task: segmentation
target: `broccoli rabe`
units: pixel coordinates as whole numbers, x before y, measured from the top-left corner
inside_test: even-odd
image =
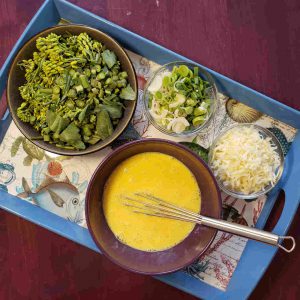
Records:
[[[30,59],[21,61],[19,65],[25,72],[26,83],[18,88],[23,101],[17,111],[17,116],[24,122],[30,123],[35,129],[39,131],[43,140],[54,144],[58,147],[69,149],[84,149],[89,145],[110,137],[123,114],[125,100],[135,100],[137,95],[128,82],[128,73],[122,69],[115,53],[107,48],[101,43],[91,38],[87,33],[58,35],[52,33],[45,37],[39,37],[36,42],[37,50]]]

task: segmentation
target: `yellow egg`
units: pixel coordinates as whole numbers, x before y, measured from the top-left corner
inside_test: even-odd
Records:
[[[200,213],[201,201],[200,191],[196,180],[193,174],[182,162],[171,156],[156,152],[147,152],[135,155],[124,161],[115,169],[109,178],[105,186],[103,201],[103,206],[105,217],[110,228],[117,238],[123,243],[133,248],[145,251],[159,251],[171,248],[179,243],[186,238],[193,229],[195,225],[187,222],[133,213],[133,209],[124,205],[124,196],[134,196],[135,193],[148,193],[174,204],[185,208],[195,212]]]

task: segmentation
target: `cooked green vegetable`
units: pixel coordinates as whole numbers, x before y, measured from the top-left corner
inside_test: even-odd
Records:
[[[116,104],[112,105],[101,105],[101,109],[102,108],[108,112],[111,119],[120,119],[120,118],[122,115],[122,106],[118,105],[119,104]]]
[[[59,139],[62,141],[67,143],[67,144],[72,146],[77,149],[85,149],[85,146],[81,139],[81,136],[79,132],[80,130],[74,123],[69,124],[67,128],[59,135]]]
[[[172,72],[163,72],[162,74],[158,74],[148,88],[149,94],[149,112],[158,124],[164,127],[171,132],[179,133],[199,126],[207,120],[210,113],[211,101],[206,89],[210,87],[208,82],[203,80],[199,75],[198,69],[196,66],[192,72],[186,65],[181,65],[173,68]]]
[[[108,137],[112,134],[113,130],[113,128],[108,112],[104,110],[102,110],[97,114],[96,133],[102,140]]]
[[[117,57],[113,51],[106,49],[105,45],[93,39],[85,33],[77,35],[57,35],[52,33],[47,36],[38,38],[36,42],[37,51],[33,53],[33,58],[19,62],[20,67],[24,68],[26,83],[19,88],[23,101],[17,110],[18,117],[24,122],[29,123],[42,134],[40,138],[61,148],[70,149],[84,149],[90,144],[94,144],[101,140],[108,138],[113,132],[123,114],[125,100],[136,100],[136,94],[127,81],[128,75],[126,71],[122,71]]]
[[[120,98],[127,100],[134,100],[135,98],[135,93],[130,85],[128,83],[127,87],[122,89],[120,94]]]
[[[115,53],[109,50],[105,50],[104,52],[103,50],[102,57],[108,67],[111,68],[114,66],[117,61],[117,59]]]

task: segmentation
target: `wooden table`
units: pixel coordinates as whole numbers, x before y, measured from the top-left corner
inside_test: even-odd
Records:
[[[119,0],[107,0],[99,1],[75,0],[74,3],[179,53],[182,54],[292,107],[300,109],[300,102],[298,95],[300,80],[300,6],[298,0],[262,0],[258,1],[216,0],[182,0],[178,1],[156,0],[151,1]],[[192,299],[193,297],[183,293],[152,278],[127,272],[112,264],[104,257],[85,248],[8,213],[0,210],[0,299],[87,299],[119,299],[125,297],[132,299]],[[300,299],[300,293],[300,252],[298,248],[294,253],[289,255],[279,252],[265,275],[252,295],[250,299]],[[41,0],[1,0],[0,5],[0,66],[6,57],[19,36],[42,2]],[[294,235],[300,245],[299,213],[294,221],[289,234]],[[268,228],[275,224],[280,211],[280,204],[270,220]]]

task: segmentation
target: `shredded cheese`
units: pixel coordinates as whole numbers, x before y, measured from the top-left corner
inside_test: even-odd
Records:
[[[276,178],[276,171],[280,164],[280,159],[275,146],[270,143],[270,138],[263,138],[260,134],[254,127],[237,127],[231,129],[222,136],[214,148],[212,154],[211,163],[211,167],[218,180],[221,181],[225,188],[248,195],[265,189],[269,184],[273,185]]]

